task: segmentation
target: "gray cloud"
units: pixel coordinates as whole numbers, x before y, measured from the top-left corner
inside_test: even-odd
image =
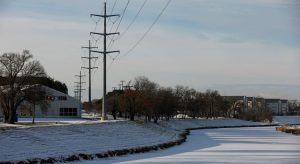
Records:
[[[289,13],[289,6],[283,12],[281,1],[226,1],[200,1],[196,0],[185,1],[173,0],[165,14],[139,46],[127,56],[115,61],[108,71],[108,90],[113,86],[117,86],[120,80],[128,81],[136,76],[144,75],[165,86],[173,86],[177,84],[182,84],[199,89],[208,88],[215,84],[219,85],[226,84],[270,84],[293,85],[300,83],[300,49],[296,46],[290,46],[291,42],[298,43],[290,35],[298,36],[290,22],[296,17]],[[26,8],[32,8],[30,14],[21,16],[13,13],[14,9],[7,10],[0,17],[1,26],[0,31],[0,52],[15,51],[21,52],[24,48],[31,49],[36,59],[40,60],[49,74],[59,80],[66,82],[72,93],[72,89],[75,79],[74,75],[78,73],[83,63],[80,57],[88,54],[79,47],[87,45],[89,37],[89,32],[94,30],[94,23],[89,17],[89,13],[101,12],[99,2],[95,5],[81,1],[77,1],[68,6],[69,1],[53,1],[53,7],[60,9],[61,20],[58,15],[53,15],[49,12],[52,7],[47,5],[47,11],[33,9],[29,0]],[[112,49],[117,49],[124,53],[136,42],[150,25],[163,4],[163,1],[150,1],[141,16],[128,32],[120,39],[116,41]],[[94,98],[101,96],[101,91],[102,81],[102,70],[101,55],[99,59],[94,65],[100,67],[93,75]],[[120,33],[124,30],[132,15],[137,11],[132,5],[120,28]],[[295,97],[297,93],[282,89],[276,95]],[[259,90],[253,93],[253,89],[243,90],[245,94],[260,94]],[[269,11],[276,6],[280,7],[274,13]],[[38,16],[41,12],[46,17],[42,19]],[[236,94],[227,89],[226,94]],[[120,5],[115,11],[117,13],[121,11]],[[79,12],[73,16],[70,11]],[[141,1],[133,1],[138,6]],[[99,25],[97,31],[100,31],[102,26]],[[44,2],[51,4],[52,0]],[[97,45],[101,47],[101,40]],[[108,58],[108,64],[112,60]],[[20,3],[24,1],[16,1]]]

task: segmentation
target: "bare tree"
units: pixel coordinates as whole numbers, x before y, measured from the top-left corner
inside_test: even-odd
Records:
[[[182,113],[182,118],[185,118],[187,116],[190,109],[192,105],[194,98],[195,100],[196,91],[193,89],[188,88],[190,87],[184,86],[179,85],[175,87],[175,93],[178,98],[178,105],[179,109],[178,110],[181,115]]]
[[[145,117],[145,121],[151,121],[151,118],[154,117],[154,111],[156,100],[155,100],[159,86],[157,83],[151,81],[146,77],[142,76],[138,76],[140,77],[135,78],[133,86],[137,92],[139,92],[141,97],[140,98],[140,107],[142,111],[142,113]]]
[[[25,89],[30,87],[35,84],[29,81],[33,77],[40,77],[46,75],[44,69],[38,61],[32,60],[33,56],[31,54],[28,50],[24,50],[21,54],[17,53],[5,53],[0,56],[0,76],[5,78],[6,80],[0,87],[0,104],[3,111],[4,118],[4,122],[9,123],[15,123],[16,111],[19,105],[24,101],[26,97],[24,91]]]
[[[143,101],[143,97],[139,91],[129,89],[124,91],[124,94],[121,95],[120,100],[120,109],[125,115],[125,119],[129,115],[130,120],[133,121],[134,121],[135,117],[136,114],[140,113],[141,109],[140,111],[141,102]]]
[[[122,117],[122,113],[120,109],[120,98],[123,93],[123,91],[121,90],[113,90],[115,91],[111,92],[107,95],[108,112],[110,112],[114,119],[115,120],[117,119],[117,115],[118,113],[120,117]]]
[[[174,116],[175,114],[176,116],[176,111],[178,104],[178,100],[175,94],[172,89],[173,88],[160,88],[158,91],[156,98],[154,111],[153,112],[154,121],[155,123],[157,122],[159,117],[166,118],[164,119],[168,120]]]
[[[205,116],[205,110],[207,107],[207,101],[205,97],[205,94],[200,92],[193,92],[191,93],[195,94],[190,101],[189,114],[192,118],[201,117]]]
[[[49,103],[45,98],[47,94],[46,90],[40,85],[36,85],[29,88],[28,88],[24,91],[25,93],[25,98],[26,102],[30,103],[32,106],[33,107],[31,111],[32,113],[32,122],[34,125],[35,121],[36,109],[36,105],[40,105],[39,106],[41,110],[41,111],[45,113],[47,110],[49,106]]]
[[[215,117],[215,119],[218,115],[218,113],[217,109],[221,102],[222,102],[222,98],[218,91],[214,90],[207,90],[205,94],[206,94],[206,96],[209,106],[209,115],[211,118]],[[207,117],[208,119],[208,116]]]

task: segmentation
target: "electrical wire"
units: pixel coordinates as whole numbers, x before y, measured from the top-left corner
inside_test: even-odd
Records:
[[[131,52],[141,43],[151,30],[158,21],[165,11],[171,2],[173,0],[168,0],[164,7],[163,8],[154,21],[150,26],[145,32],[139,40],[121,57],[125,57],[126,56]],[[114,57],[109,65],[108,69],[109,71],[111,67],[115,60],[118,59],[118,58],[120,54],[118,54],[115,58]],[[140,12],[144,6],[147,0],[145,0],[139,11],[136,15],[139,15]],[[127,31],[133,23],[134,22],[136,18],[135,17],[131,23],[130,22],[129,28],[127,27],[125,31]],[[126,9],[128,7],[125,7],[125,11]],[[123,18],[123,15],[122,16]]]
[[[116,29],[115,28],[115,32],[117,32],[124,17],[126,11],[129,5],[130,1],[131,0],[127,0],[126,6],[125,7],[121,15],[121,17]],[[112,45],[112,44],[115,40],[115,36],[113,36],[108,45],[108,49],[110,49]],[[113,28],[111,28],[110,33],[112,29]]]
[[[128,0],[126,5],[122,13],[121,18],[115,31],[117,31],[122,21],[126,11],[130,2],[130,0]]]
[[[113,21],[112,22],[111,17],[108,17],[108,22],[109,20],[112,24],[112,26],[110,30],[111,31],[117,21],[118,21],[119,17],[116,17],[118,18]],[[110,14],[111,16],[115,8],[117,1],[118,0],[115,0],[113,6],[111,10]]]
[[[143,4],[141,6],[136,14],[130,23],[126,28],[124,31],[125,32],[122,32],[120,36],[119,36],[115,39],[113,38],[110,42],[108,46],[108,49],[110,49],[113,45],[116,40],[119,39],[125,35],[125,34],[133,24],[137,18],[140,14],[145,5],[147,1],[148,0],[144,0]]]
[[[90,35],[93,41],[94,41],[94,45],[92,46],[96,46],[97,42],[103,37],[100,35],[96,37],[94,35]],[[95,26],[93,31],[96,31],[97,27],[99,22],[96,22]],[[100,25],[102,24],[101,22]]]
[[[137,47],[150,31],[157,22],[162,15],[165,11],[166,9],[169,5],[171,1],[172,0],[168,0],[168,1],[164,7],[154,21],[151,25],[138,41],[137,40],[136,44],[133,44],[135,45],[131,47],[123,56],[124,57],[126,56]],[[120,54],[120,52],[117,56],[116,54],[116,57],[114,57],[108,67],[108,71],[109,71],[112,65],[115,61],[116,60],[117,60]]]
[[[124,53],[123,57],[127,56],[127,55],[135,49],[143,40],[146,36],[151,30],[153,27],[157,22],[162,15],[165,11],[166,9],[169,5],[171,1],[172,0],[168,0],[168,1],[164,7],[154,21],[151,25],[142,36],[129,50],[125,53]]]
[[[94,21],[95,25],[93,29],[93,31],[96,31],[99,25],[100,27],[102,24],[102,20],[100,23],[101,17],[98,17],[98,19],[96,19],[93,17],[90,18]],[[103,37],[100,35],[96,37],[94,35],[90,35],[90,36],[92,40],[93,41],[94,41],[92,44],[92,46],[96,46],[97,42]],[[102,10],[100,13],[103,12]]]
[[[113,12],[116,5],[117,1],[117,0],[115,0],[113,4],[112,8],[110,12],[110,16]],[[114,24],[113,22],[115,22],[110,20],[111,18],[112,17],[108,17],[108,21],[112,22]]]
[[[144,0],[144,1],[140,8],[130,23],[126,28],[121,34],[119,37],[119,40],[122,36],[126,35],[125,34],[133,24],[137,18],[140,14],[145,5],[147,1],[148,0]]]
[[[117,0],[115,0],[115,2],[114,3],[110,14],[112,14],[116,5]]]

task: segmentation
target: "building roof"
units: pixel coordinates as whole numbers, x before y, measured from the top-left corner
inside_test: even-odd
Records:
[[[239,100],[243,100],[245,96],[222,96],[227,99]]]
[[[280,99],[265,99],[265,102],[273,102],[278,103]]]

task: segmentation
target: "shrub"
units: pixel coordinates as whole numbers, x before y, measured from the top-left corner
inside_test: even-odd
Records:
[[[245,112],[241,112],[239,116],[239,118],[244,120],[258,122],[271,122],[273,121],[273,117],[271,112],[267,111],[247,111]]]

